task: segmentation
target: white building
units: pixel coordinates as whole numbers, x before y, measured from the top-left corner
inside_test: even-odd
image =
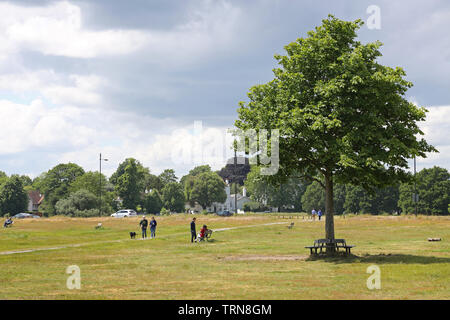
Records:
[[[235,203],[235,194],[230,194],[231,190],[230,186],[226,180],[225,192],[227,197],[224,203],[213,202],[211,206],[206,208],[206,211],[211,212],[218,212],[222,211],[227,210],[231,212],[236,212]],[[243,190],[243,194],[237,193],[237,210],[243,210],[243,205],[248,202],[252,200],[246,196],[246,190],[244,186]],[[203,211],[202,207],[197,203],[195,203],[195,206],[191,206],[188,202],[185,205],[185,211],[192,213],[199,213]]]
[[[231,212],[236,212],[236,204],[238,210],[243,210],[243,206],[246,202],[250,202],[252,200],[246,196],[246,189],[247,188],[243,187],[243,194],[236,194],[237,198],[235,203],[235,194],[231,194],[230,184],[226,180],[226,185],[225,190],[227,197],[225,202],[221,203],[215,202],[209,207],[206,210],[210,212],[217,212],[227,210]]]

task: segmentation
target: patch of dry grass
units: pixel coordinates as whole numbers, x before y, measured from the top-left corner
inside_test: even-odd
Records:
[[[42,248],[80,244],[80,246],[55,250],[6,255],[0,255],[0,299],[275,299],[450,299],[450,217],[393,217],[355,216],[335,219],[337,237],[357,246],[351,251],[356,255],[348,258],[307,259],[308,250],[303,248],[324,235],[324,222],[294,219],[295,225],[291,231],[284,225],[261,225],[269,223],[291,221],[270,216],[255,215],[234,217],[198,216],[197,226],[206,224],[213,229],[239,227],[214,233],[211,243],[190,244],[189,225],[192,215],[158,217],[157,239],[142,241],[129,239],[128,231],[138,231],[139,218],[116,219],[112,218],[69,218],[55,217],[37,220],[18,220],[13,228],[0,230],[0,252],[33,248]],[[81,270],[82,290],[70,290],[66,288],[67,275],[65,271],[68,265],[78,265]],[[374,264],[381,268],[382,290],[370,290],[366,288],[367,267]],[[427,237],[441,237],[441,242],[428,242]],[[105,226],[103,230],[93,229],[100,222]],[[202,288],[208,288],[206,296]]]

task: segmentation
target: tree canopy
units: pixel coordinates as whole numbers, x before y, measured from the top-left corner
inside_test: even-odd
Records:
[[[167,184],[174,182],[177,182],[178,178],[176,177],[175,172],[173,169],[166,169],[157,177],[160,179],[162,187],[164,188]]]
[[[409,159],[415,156],[426,157],[426,152],[437,151],[419,135],[423,135],[417,123],[426,119],[426,109],[409,102],[404,95],[413,84],[404,79],[405,73],[401,67],[393,68],[379,64],[377,60],[381,55],[379,49],[382,45],[379,41],[366,44],[357,41],[357,31],[363,24],[362,20],[350,21],[340,20],[330,15],[321,25],[309,32],[307,37],[298,39],[285,47],[286,55],[274,55],[280,66],[274,70],[274,79],[270,82],[252,87],[248,94],[249,101],[240,103],[236,125],[239,129],[278,129],[280,137],[279,146],[280,169],[273,179],[286,180],[295,173],[319,183],[325,190],[326,214],[325,233],[327,239],[334,239],[333,184],[338,183],[359,185],[372,192],[377,187],[392,185],[401,181],[407,181],[411,178],[406,172]]]
[[[252,166],[250,172],[249,172],[245,181],[245,186],[247,189],[251,199],[268,206],[277,207],[280,211],[282,208],[289,209],[298,211],[302,211],[302,203],[301,199],[309,183],[296,177],[287,179],[287,181],[283,183],[271,183],[267,176],[260,174],[260,167],[256,166]]]
[[[217,173],[213,172],[203,172],[194,178],[193,185],[189,197],[190,201],[196,202],[201,205],[203,209],[209,207],[213,202],[217,202],[221,203],[225,202],[227,196],[225,190],[225,184],[222,179]]]
[[[37,182],[39,189],[45,195],[44,206],[46,214],[55,214],[55,205],[57,201],[68,196],[69,194],[69,188],[72,182],[76,180],[76,178],[84,174],[84,169],[78,165],[73,163],[69,163],[67,164],[59,164],[51,169],[43,175],[40,178]]]
[[[185,202],[183,188],[180,183],[174,182],[168,182],[164,187],[162,191],[163,207],[168,210],[172,212],[184,212],[184,208]]]
[[[435,166],[435,167],[427,169],[423,169],[417,173],[416,180],[416,187],[418,196],[417,209],[418,213],[427,214],[448,214],[450,199],[450,173],[446,169]],[[400,194],[399,205],[404,213],[415,213],[415,204],[413,200],[414,188],[414,183],[405,183],[400,186]]]
[[[136,209],[140,203],[141,199],[141,195],[144,191],[145,185],[144,175],[145,170],[140,162],[133,158],[129,158],[122,162],[119,166],[115,173],[111,176],[110,181],[114,184],[116,193],[121,197],[123,202],[123,206],[130,209]]]
[[[0,187],[0,213],[3,215],[7,213],[13,215],[22,212],[26,210],[28,201],[28,197],[25,191],[23,186],[22,179],[17,175],[13,175],[3,183]]]

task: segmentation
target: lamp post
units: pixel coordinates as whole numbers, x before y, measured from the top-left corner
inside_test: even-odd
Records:
[[[108,161],[108,159],[102,159],[102,156],[100,152],[99,159],[99,169],[100,175],[99,179],[100,184],[99,193],[99,216],[103,215],[102,214],[102,179],[101,169],[102,167],[102,161]]]
[[[234,175],[235,179],[234,184],[235,206],[235,212],[237,215],[237,187],[236,183],[238,179],[236,177],[237,158],[236,152],[236,149],[235,147],[234,154]]]
[[[417,204],[418,198],[416,186],[416,156],[414,156],[414,195],[415,211],[415,215],[417,218]]]

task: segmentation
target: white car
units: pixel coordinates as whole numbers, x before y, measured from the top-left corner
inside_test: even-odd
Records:
[[[134,210],[128,209],[124,210],[119,210],[118,212],[111,214],[111,217],[122,218],[124,217],[137,216],[137,214]]]

